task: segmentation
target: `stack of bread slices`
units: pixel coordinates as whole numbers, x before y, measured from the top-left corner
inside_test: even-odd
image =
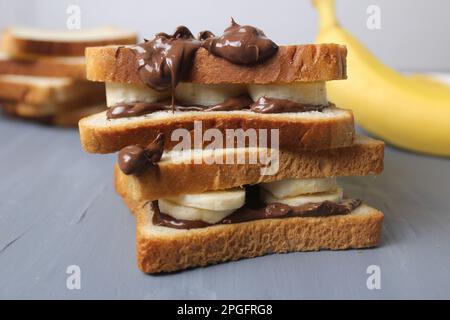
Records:
[[[79,124],[82,146],[90,153],[119,153],[119,160],[129,163],[132,156],[142,156],[134,161],[148,160],[152,163],[138,172],[129,172],[123,166],[115,165],[115,188],[137,219],[137,258],[140,269],[148,273],[167,272],[274,253],[374,247],[379,244],[383,217],[382,213],[345,193],[339,185],[337,177],[376,175],[383,170],[384,142],[355,135],[353,114],[350,110],[340,109],[327,101],[325,82],[346,79],[346,47],[333,44],[280,46],[274,57],[258,65],[244,66],[231,63],[201,48],[196,53],[191,71],[174,90],[175,100],[186,105],[201,106],[217,105],[230,98],[246,93],[254,102],[262,97],[289,100],[300,104],[325,107],[313,111],[264,113],[248,109],[220,111],[182,110],[161,110],[142,115],[110,119],[105,111],[82,119]],[[108,107],[153,103],[167,97],[171,93],[157,92],[146,86],[139,76],[139,65],[132,47],[95,47],[87,49],[87,78],[94,81],[106,82]],[[252,146],[247,144],[211,149],[201,143],[193,150],[177,149],[179,140],[173,135],[178,129],[186,129],[193,141],[197,132],[196,123],[200,123],[203,132],[213,128],[216,137],[234,130],[278,131],[278,145]],[[246,161],[255,155],[258,160],[262,154],[276,155],[270,162]],[[160,155],[145,153],[160,146],[164,152]],[[265,170],[271,165],[276,169],[269,172]],[[230,163],[227,159],[245,159]]]
[[[23,27],[11,27],[4,30],[1,41],[0,56],[0,105],[7,114],[36,121],[65,126],[75,126],[82,117],[98,112],[105,109],[104,85],[86,81],[84,52],[86,47],[113,44],[127,44],[136,42],[136,34],[109,27],[81,30],[52,31]]]

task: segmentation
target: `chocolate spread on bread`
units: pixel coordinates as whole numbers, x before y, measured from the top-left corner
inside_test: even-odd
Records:
[[[299,206],[291,206],[284,204],[276,203],[254,207],[247,205],[237,210],[216,224],[232,224],[256,220],[279,218],[302,217],[325,217],[337,215],[345,215],[350,213],[362,204],[361,200],[357,199],[345,199],[338,203],[329,201],[325,201],[320,203],[312,203]],[[157,201],[153,201],[151,205],[153,212],[153,225],[162,226],[178,229],[188,229],[208,227],[214,225],[203,221],[183,220],[174,218],[164,213],[160,212]]]
[[[321,111],[330,105],[317,105],[298,103],[290,100],[261,97],[255,102],[246,94],[235,97],[232,97],[219,104],[212,106],[201,106],[195,105],[193,106],[177,104],[171,106],[170,102],[166,101],[149,103],[141,102],[133,104],[119,104],[108,109],[106,114],[108,119],[113,119],[138,116],[149,114],[159,111],[166,111],[170,110],[187,112],[188,111],[228,111],[249,110],[256,113],[272,114],[277,113],[298,112]]]
[[[211,32],[207,31],[202,32],[199,36],[203,41],[202,46],[214,55],[219,56],[233,63],[243,65],[249,65],[263,62],[274,55],[278,51],[278,46],[271,40],[267,38],[263,31],[255,27],[247,25],[241,26],[232,19],[231,22],[231,26],[226,29],[225,30],[222,36],[215,37]]]
[[[149,168],[149,167],[157,165],[157,162],[159,162],[162,156],[164,148],[164,134],[160,133],[153,142],[150,143],[147,147],[143,147],[138,145],[132,145],[125,147],[121,149],[118,155],[118,163],[120,168],[124,174],[129,175],[134,174],[138,174]]]
[[[271,40],[266,37],[263,31],[252,26],[241,26],[232,19],[231,26],[227,28],[222,36],[216,37],[209,31],[202,31],[197,40],[186,26],[179,26],[172,35],[165,33],[158,33],[153,40],[139,44],[134,47],[138,60],[139,75],[143,83],[156,90],[160,91],[175,87],[187,74],[191,69],[196,51],[202,46],[213,54],[221,57],[233,63],[246,65],[263,62],[275,54],[279,47]]]

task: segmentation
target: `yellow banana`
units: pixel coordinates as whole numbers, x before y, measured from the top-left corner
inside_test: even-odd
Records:
[[[348,49],[347,67],[349,79],[344,81],[334,81],[327,83],[327,88],[329,99],[339,106],[354,110],[356,121],[365,129],[392,144],[403,148],[419,152],[442,156],[450,156],[450,91],[444,87],[430,85],[430,81],[404,76],[385,65],[380,61],[354,37],[340,26],[335,15],[335,0],[312,0],[318,12],[320,20],[320,31],[316,41],[320,43],[334,43],[345,44]]]

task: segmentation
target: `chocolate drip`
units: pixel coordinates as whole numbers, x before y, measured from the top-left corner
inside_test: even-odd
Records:
[[[231,224],[264,219],[299,217],[325,217],[337,215],[345,215],[350,213],[361,205],[362,201],[358,199],[345,199],[338,203],[329,201],[325,201],[320,203],[314,203],[297,206],[291,206],[279,203],[275,203],[254,208],[247,205],[237,210],[229,216],[225,218],[217,224]],[[178,229],[188,229],[208,227],[214,225],[203,221],[182,220],[174,218],[164,213],[160,212],[157,201],[153,201],[151,205],[153,212],[153,225],[162,226]]]
[[[164,134],[160,133],[153,142],[152,142],[145,148],[141,146],[137,145],[133,145],[125,147],[121,149],[118,155],[118,163],[120,168],[124,174],[129,175],[134,174],[138,174],[149,168],[149,167],[157,165],[161,158],[164,148]]]

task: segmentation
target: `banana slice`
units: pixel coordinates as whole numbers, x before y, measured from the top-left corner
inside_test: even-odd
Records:
[[[271,193],[276,197],[281,199],[283,198],[292,197],[304,194],[308,194],[322,192],[336,190],[337,186],[337,178],[313,178],[311,179],[288,179],[267,183],[263,183],[259,185],[263,188]]]
[[[234,209],[226,210],[209,210],[184,206],[182,206],[167,200],[160,199],[158,202],[160,211],[174,218],[182,220],[198,220],[213,224],[218,222],[235,211]]]
[[[327,98],[325,82],[314,82],[312,83],[302,83],[282,84],[248,85],[248,91],[253,101],[257,101],[260,97],[265,96],[270,98],[287,99],[299,103],[318,105],[326,105],[328,102]]]
[[[105,86],[106,90],[107,106],[111,107],[118,104],[122,104],[141,102],[145,102],[150,103],[160,101],[165,99],[169,99],[171,95],[170,90],[160,92],[143,85],[128,84],[120,83],[115,83],[107,82]]]
[[[217,191],[211,191],[198,194],[186,194],[174,197],[165,198],[167,200],[178,205],[185,206],[195,208],[220,211],[223,210],[233,210],[237,209],[241,207],[245,204],[245,189],[231,189],[233,190]]]
[[[210,106],[219,104],[223,102],[229,98],[238,96],[246,92],[246,86],[244,85],[233,84],[219,85],[209,85],[189,83],[180,83],[176,88],[175,92],[175,96],[178,101],[184,104],[200,105],[205,106]]]
[[[294,197],[284,198],[278,198],[274,196],[269,192],[265,190],[261,191],[263,201],[267,204],[274,203],[280,203],[285,204],[291,206],[298,206],[310,203],[319,203],[325,201],[332,201],[337,202],[341,201],[343,196],[343,192],[342,188],[338,188],[336,191],[304,195]]]

